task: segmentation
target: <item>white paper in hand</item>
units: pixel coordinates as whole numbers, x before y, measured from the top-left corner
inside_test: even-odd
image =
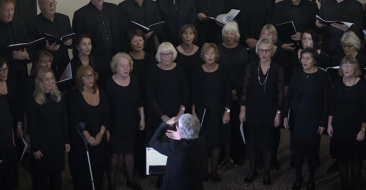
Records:
[[[24,148],[20,159],[21,161],[27,149],[28,145],[28,144],[23,137],[21,138],[24,145]]]
[[[246,144],[245,135],[244,136],[243,122],[241,122],[240,126],[240,130],[241,134],[244,144]]]
[[[65,69],[62,75],[61,74],[60,80],[56,83],[58,83],[69,80],[73,78],[72,73],[71,63],[69,63]]]

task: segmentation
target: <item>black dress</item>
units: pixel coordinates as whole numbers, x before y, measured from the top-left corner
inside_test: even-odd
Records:
[[[98,79],[97,83],[99,86],[103,86],[104,84],[105,79],[102,65],[102,61],[97,57],[95,56],[89,55],[89,66],[92,67],[95,72],[98,73]],[[77,56],[70,60],[72,71],[72,75],[75,79],[78,68],[83,65],[83,64],[80,59],[79,56]],[[72,84],[75,85],[75,80],[72,80]]]
[[[65,144],[69,144],[67,124],[68,123],[64,97],[62,95],[60,101],[58,102],[51,97],[51,94],[47,93],[45,95],[46,100],[44,105],[40,105],[33,98],[30,105],[30,109],[28,115],[29,135],[32,152],[41,151],[43,155],[42,159],[37,160],[32,155],[32,174],[44,175],[56,172],[60,172],[64,170]]]
[[[173,69],[169,70],[163,70],[157,65],[150,70],[147,78],[146,85],[146,94],[148,102],[150,106],[148,113],[147,130],[147,141],[149,141],[154,134],[156,130],[162,122],[161,117],[165,115],[171,118],[175,116],[179,113],[181,105],[186,107],[188,101],[189,95],[189,91],[185,75],[184,70],[181,66],[177,64]]]
[[[118,155],[128,153],[132,151],[134,147],[135,135],[139,127],[139,115],[138,108],[143,107],[140,94],[140,89],[139,82],[136,76],[132,74],[130,77],[130,82],[127,87],[121,86],[115,82],[113,78],[109,78],[106,82],[106,90],[109,102],[110,108],[110,123],[111,121],[110,130],[110,135],[111,133],[110,142],[111,149],[110,153]]]
[[[0,189],[13,189],[19,187],[18,164],[16,149],[13,143],[12,117],[10,113],[9,106],[5,97],[2,95],[0,98],[0,155],[0,159],[3,163],[0,163],[0,181],[1,185]]]
[[[200,136],[206,137],[207,141],[207,145],[210,147],[217,147],[230,141],[230,124],[223,124],[222,119],[225,111],[225,107],[231,109],[231,94],[230,81],[229,76],[227,72],[223,67],[219,65],[217,70],[213,72],[205,72],[202,67],[198,67],[194,72],[192,77],[192,81],[194,89],[193,94],[193,105],[195,105],[195,110],[198,117],[202,124],[200,132]]]
[[[330,81],[326,72],[326,71],[319,69],[314,73],[305,73],[302,68],[299,68],[294,71],[294,75],[291,81],[288,92],[287,92],[283,110],[283,117],[288,117],[288,112],[290,109],[290,118],[288,118],[290,123],[290,132],[291,136],[290,147],[291,151],[295,154],[307,155],[312,154],[319,154],[320,140],[321,136],[317,132],[319,126],[327,128],[327,123],[329,112],[330,96],[331,88]]]
[[[366,123],[366,82],[362,77],[353,87],[347,86],[347,88],[343,82],[342,78],[338,78],[335,82],[334,87],[332,100],[330,108],[330,116],[333,116],[332,124],[333,128],[333,136],[330,143],[330,153],[333,158],[338,160],[347,161],[358,161],[366,159],[366,141],[357,141],[356,138],[358,133],[361,129],[362,123]]]
[[[195,54],[188,56],[183,54],[177,50],[177,56],[175,60],[175,62],[183,67],[185,72],[187,81],[189,88],[190,94],[189,99],[189,103],[191,103],[192,96],[193,90],[192,75],[195,69],[203,64],[203,63],[202,59],[200,55],[201,51],[200,47]],[[189,113],[191,112],[190,108],[189,110],[185,110]]]
[[[246,132],[247,138],[247,145],[252,148],[267,149],[273,149],[275,144],[275,132],[274,121],[276,114],[276,110],[281,110],[282,108],[284,93],[284,75],[282,67],[272,60],[270,67],[267,72],[267,74],[263,74],[262,70],[261,70],[259,61],[256,61],[249,64],[246,71],[243,90],[241,100],[241,105],[246,107],[246,120],[247,128]]]
[[[69,160],[70,172],[72,176],[75,189],[83,189],[91,185],[87,159],[85,143],[83,139],[79,134],[76,127],[78,123],[85,123],[84,131],[87,131],[94,138],[100,131],[101,126],[104,126],[108,131],[109,121],[109,112],[107,98],[103,91],[99,90],[99,104],[95,106],[88,104],[85,100],[82,94],[77,88],[72,91],[67,93],[67,105],[70,118],[69,126],[70,140],[70,144],[71,148],[69,154]],[[105,134],[102,140],[97,146],[88,146],[91,165],[96,189],[102,189],[103,183],[103,170],[106,163],[105,163],[107,156],[107,139]]]

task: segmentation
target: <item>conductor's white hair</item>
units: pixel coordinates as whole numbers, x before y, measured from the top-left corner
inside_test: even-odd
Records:
[[[181,116],[180,117],[178,123],[181,138],[189,140],[193,140],[198,138],[199,136],[200,128],[200,124],[198,119],[194,116],[190,114],[185,114]]]
[[[238,25],[236,21],[231,21],[226,24],[225,25],[222,30],[222,36],[224,36],[224,33],[228,31],[230,32],[234,32],[236,36],[236,37],[235,41],[238,42],[239,42],[240,36],[239,29]]]

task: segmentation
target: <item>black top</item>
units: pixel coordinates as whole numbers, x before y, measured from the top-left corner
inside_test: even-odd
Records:
[[[6,51],[6,49],[10,44],[27,43],[29,42],[29,38],[27,33],[26,26],[24,22],[16,18],[13,18],[13,19],[10,23],[6,24],[1,21],[0,22],[0,56],[4,57],[9,63],[9,70],[13,70],[21,68],[21,67],[26,68],[26,60],[14,60],[13,57],[12,52]],[[28,53],[31,54],[32,49],[27,49]]]
[[[121,138],[134,136],[139,127],[139,115],[138,108],[143,107],[141,99],[141,94],[140,89],[139,82],[137,78],[134,74],[130,74],[130,82],[127,87],[121,86],[116,83],[112,77],[106,80],[106,91],[110,107],[110,132],[112,138]]]
[[[169,70],[163,70],[157,66],[152,67],[148,74],[146,84],[146,97],[148,101],[150,107],[148,113],[149,120],[148,121],[147,134],[147,138],[149,141],[156,129],[161,122],[161,116],[166,115],[169,117],[173,117],[177,115],[180,110],[180,106],[182,105],[186,107],[188,102],[189,95],[189,91],[187,81],[185,75],[184,70],[181,66],[177,64],[173,69]]]
[[[130,30],[136,28],[136,26],[130,22],[132,21],[136,22],[147,27],[151,25],[152,24],[162,21],[162,20],[157,3],[153,1],[143,1],[143,3],[141,7],[137,4],[135,0],[126,0],[122,2],[118,5],[118,6],[125,23],[129,23],[127,25],[128,30]],[[147,41],[146,48],[149,52],[154,53],[156,52],[156,49],[154,37],[159,34],[160,31],[154,31]]]
[[[29,111],[31,101],[32,103],[33,94],[35,86],[35,84],[36,76],[31,75],[27,77],[24,83],[23,92],[23,98],[22,96],[23,101],[22,102],[24,110],[27,114]]]
[[[76,126],[80,123],[85,123],[84,131],[87,131],[92,137],[96,137],[100,132],[101,127],[104,126],[108,131],[109,127],[109,115],[108,100],[106,96],[103,91],[99,90],[99,104],[95,106],[88,104],[85,100],[82,94],[78,89],[74,89],[73,92],[68,92],[67,99],[67,103],[70,119],[70,144],[75,154],[80,155],[79,159],[84,157],[86,149],[83,138],[79,134],[76,129]],[[104,163],[107,153],[107,139],[105,135],[101,142],[96,146],[90,146],[88,147],[90,155],[91,163],[96,164],[100,163]]]
[[[275,0],[235,0],[234,8],[242,11],[239,14],[236,18],[238,22],[240,29],[241,39],[243,43],[249,38],[257,39],[258,41],[260,34],[261,30],[264,25],[271,22],[272,16],[274,10],[275,4]]]
[[[291,117],[289,121],[293,124],[294,120],[297,110],[305,110],[306,116],[310,119],[318,121],[318,125],[316,126],[321,126],[327,128],[329,108],[330,103],[331,87],[329,78],[327,73],[323,70],[319,69],[314,75],[314,83],[308,82],[303,78],[306,74],[301,67],[294,70],[294,71],[289,88],[287,92],[286,97],[283,108],[283,113],[282,117],[287,117],[287,113],[291,108]],[[300,97],[305,95],[305,93],[308,97],[308,104],[303,108],[298,108]]]
[[[173,189],[178,190],[203,190],[202,171],[202,165],[204,161],[204,156],[206,153],[206,140],[203,136],[193,140],[176,140],[162,141],[163,136],[165,136],[165,132],[169,127],[164,121],[156,131],[153,137],[150,142],[149,145],[160,153],[168,157],[165,173],[161,190],[169,190]]]
[[[89,66],[92,67],[95,72],[98,73],[98,79],[97,84],[100,86],[104,85],[103,82],[105,80],[102,66],[102,62],[98,57],[89,55]],[[77,56],[70,60],[72,71],[72,75],[75,79],[76,78],[76,74],[79,67],[83,65],[83,64],[80,59],[79,56]],[[71,80],[73,81],[73,85],[75,85],[75,80]]]
[[[241,93],[241,89],[243,85],[245,70],[247,68],[248,62],[248,53],[245,47],[239,44],[234,48],[226,48],[223,44],[219,44],[218,47],[219,55],[218,64],[223,65],[226,70],[227,70],[229,74],[231,90],[235,90],[239,95]]]
[[[181,42],[179,34],[180,29],[186,24],[191,24],[195,25],[197,18],[196,8],[194,0],[176,0],[174,5],[173,0],[156,0],[160,10],[162,21],[163,19],[165,23],[164,30],[163,41],[167,41],[172,43],[176,48]]]
[[[22,122],[23,120],[24,115],[23,114],[23,108],[20,100],[21,100],[20,96],[21,94],[19,91],[20,88],[18,87],[15,81],[10,81],[8,80],[7,82],[8,94],[2,95],[1,96],[5,99],[7,100],[9,106],[10,114],[11,114],[13,119],[11,120],[13,121],[12,125],[15,130],[17,126],[17,122]]]
[[[13,136],[12,121],[12,117],[10,113],[9,106],[7,100],[2,96],[0,96],[0,122],[0,150],[6,149],[6,148],[14,146],[13,141]]]
[[[175,62],[179,65],[181,65],[184,69],[190,92],[190,99],[192,98],[193,87],[192,84],[192,75],[195,69],[203,64],[203,62],[200,55],[201,51],[201,49],[198,49],[196,53],[190,56],[188,56],[184,55],[177,50],[177,56],[174,62]],[[192,101],[188,101],[190,102]]]
[[[43,155],[42,159],[38,160],[34,160],[33,164],[37,168],[37,172],[46,173],[50,173],[64,170],[65,144],[69,144],[68,133],[68,129],[67,124],[68,122],[64,97],[62,95],[60,101],[58,102],[51,97],[51,94],[45,93],[46,103],[42,105],[38,104],[33,98],[30,106],[30,110],[28,114],[28,124],[30,141],[32,152],[41,151]]]
[[[103,48],[108,50],[112,47],[113,43],[112,33],[111,28],[111,23],[108,14],[108,12],[103,8],[101,11],[94,7],[93,13],[96,19],[98,26],[100,26],[100,33],[102,34]]]
[[[276,3],[272,21],[275,27],[278,24],[285,23],[283,22],[293,21],[294,24],[297,32],[302,32],[306,29],[311,28],[315,28],[316,15],[318,12],[318,7],[316,3],[316,2],[305,0],[301,0],[299,4],[300,5],[294,5],[292,1],[293,0],[286,0]]]
[[[339,3],[335,0],[329,0],[322,2],[321,8],[320,6],[319,16],[324,19],[330,21],[341,21],[354,23],[354,25],[349,28],[348,31],[355,31],[356,35],[360,35],[362,24],[362,20],[363,12],[362,5],[359,1],[349,0],[345,0]],[[344,53],[341,46],[340,39],[344,33],[344,32],[331,26],[325,26],[321,28],[323,35],[323,42],[322,46],[330,48],[331,55],[335,53]]]
[[[70,23],[69,17],[65,15],[59,13],[55,13],[55,18],[53,22],[52,22],[46,18],[41,13],[27,23],[28,34],[33,41],[42,37],[44,33],[47,33],[57,37],[61,37],[72,33],[72,29]],[[55,73],[56,79],[57,81],[59,79],[70,60],[68,52],[68,47],[61,44],[59,49],[57,51],[53,51],[49,52],[53,55],[52,69]],[[45,50],[45,44],[40,44],[35,50]]]
[[[106,25],[101,26],[98,21],[97,10],[100,16],[100,12],[91,2],[76,11],[75,11],[73,19],[73,31],[79,36],[85,33],[90,35],[93,46],[91,54],[99,57],[103,62],[102,68],[109,68],[110,63],[112,56],[121,51],[127,48],[122,45],[126,44],[127,30],[127,25],[122,18],[117,5],[111,3],[103,2],[103,15],[104,20],[108,20],[110,24],[109,33]],[[111,43],[108,49],[105,49],[105,42]],[[111,39],[103,39],[102,36],[108,36],[111,35]],[[106,31],[101,31],[104,27]],[[108,19],[104,13],[107,13]]]

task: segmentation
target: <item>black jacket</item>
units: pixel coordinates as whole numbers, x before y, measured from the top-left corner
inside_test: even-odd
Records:
[[[310,99],[309,97],[310,102],[307,108],[308,112],[307,114],[308,118],[318,120],[319,122],[319,126],[327,128],[327,125],[329,112],[329,108],[331,97],[331,84],[327,72],[319,68],[316,74],[316,83],[313,87],[310,93]],[[291,108],[290,115],[290,125],[294,126],[293,125],[294,120],[296,115],[296,111],[298,108],[298,102],[301,94],[302,86],[302,80],[303,68],[298,68],[293,71],[291,82],[285,99],[283,110],[282,109],[283,114],[282,115],[284,118],[287,117],[288,112]]]
[[[101,36],[102,36],[101,32],[100,27],[96,21],[95,15],[93,11],[97,8],[90,2],[90,3],[79,9],[74,13],[73,22],[73,30],[77,36],[84,34],[88,34],[91,36],[91,40],[93,44],[93,48],[92,49],[91,54],[97,56],[106,56],[103,47],[103,42]],[[126,49],[125,45],[125,40],[127,36],[126,23],[124,23],[120,13],[117,5],[111,3],[103,2],[103,8],[108,14],[109,20],[111,27],[113,46],[109,52],[111,52],[110,58],[117,53],[122,51]]]
[[[165,173],[163,181],[162,190],[203,190],[202,171],[202,166],[204,161],[204,157],[206,150],[206,140],[204,137],[200,137],[194,140],[170,140],[166,142],[161,140],[169,126],[164,121],[156,131],[154,135],[150,141],[150,146],[162,154],[168,156]]]

